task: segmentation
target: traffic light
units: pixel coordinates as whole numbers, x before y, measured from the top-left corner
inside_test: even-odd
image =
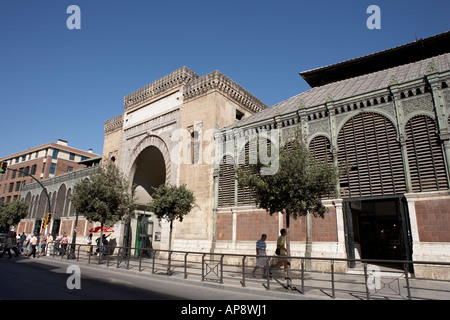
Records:
[[[47,223],[50,223],[52,217],[52,213],[47,213],[47,220],[46,218]]]
[[[6,172],[7,167],[8,163],[6,161],[2,161],[1,163],[0,161],[0,173],[3,174]]]
[[[47,220],[44,220],[42,226],[43,230],[44,229],[46,228]]]

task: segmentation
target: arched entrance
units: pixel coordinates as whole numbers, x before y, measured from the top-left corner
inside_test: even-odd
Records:
[[[149,203],[154,190],[153,189],[166,182],[166,167],[164,158],[160,150],[154,146],[150,146],[143,150],[136,159],[135,165],[135,169],[133,177],[133,185],[136,185],[136,193],[137,203],[141,205],[145,205]]]
[[[168,148],[162,139],[156,136],[148,136],[139,143],[134,149],[130,156],[129,180],[136,186],[135,201],[137,205],[136,218],[130,221],[125,224],[123,242],[125,246],[141,248],[150,248],[154,247],[154,242],[157,242],[157,249],[159,246],[161,227],[159,221],[154,215],[147,211],[146,207],[151,200],[155,188],[162,184],[171,183],[171,166]]]

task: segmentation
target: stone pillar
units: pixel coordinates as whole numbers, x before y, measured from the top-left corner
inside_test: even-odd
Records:
[[[338,243],[338,249],[339,253],[345,253],[345,233],[344,226],[343,205],[343,199],[335,199],[334,201],[336,216],[337,237]]]

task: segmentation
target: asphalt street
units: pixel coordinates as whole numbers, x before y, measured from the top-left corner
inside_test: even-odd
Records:
[[[124,317],[124,311],[132,312],[128,316],[136,316],[135,312],[162,315],[168,317],[199,319],[203,318],[226,319],[274,319],[281,316],[288,316],[307,308],[321,309],[321,315],[327,314],[332,316],[339,310],[343,311],[355,307],[335,302],[318,299],[300,301],[294,298],[298,296],[289,295],[285,298],[261,294],[254,292],[235,290],[230,291],[207,286],[195,285],[184,282],[162,280],[129,272],[119,272],[100,267],[81,264],[72,264],[66,260],[39,258],[11,258],[3,257],[0,261],[0,305],[6,309],[17,310],[22,315],[33,316],[42,311],[51,310],[66,315],[82,310],[87,314],[107,313],[111,317]],[[420,303],[396,308],[398,315],[413,314],[423,307]],[[80,268],[74,274],[71,267]],[[380,311],[387,309],[378,305]],[[441,304],[432,308],[446,306]],[[394,309],[389,307],[390,315]],[[322,305],[327,302],[331,305]]]
[[[78,265],[79,270],[77,274],[68,268],[71,266],[66,262],[60,262],[56,260],[25,258],[14,258],[10,259],[4,257],[0,262],[1,281],[0,290],[0,299],[7,300],[185,300],[261,300],[270,298],[254,294],[232,292],[211,288],[147,278],[130,274],[114,272],[89,266]],[[78,274],[80,275],[78,283],[74,278]],[[79,283],[79,289],[75,286]]]

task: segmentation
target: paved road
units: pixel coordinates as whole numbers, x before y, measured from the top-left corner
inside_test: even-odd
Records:
[[[124,273],[119,273],[84,265],[79,265],[80,275],[80,289],[76,289],[75,274],[68,270],[69,264],[55,260],[24,258],[15,258],[9,259],[4,257],[0,262],[1,281],[0,292],[0,299],[11,300],[72,300],[76,299],[87,300],[93,299],[98,300],[104,299],[113,300],[184,300],[253,300],[274,299],[260,295],[227,291],[182,283],[170,282]],[[67,284],[68,280],[75,289],[69,289]]]

